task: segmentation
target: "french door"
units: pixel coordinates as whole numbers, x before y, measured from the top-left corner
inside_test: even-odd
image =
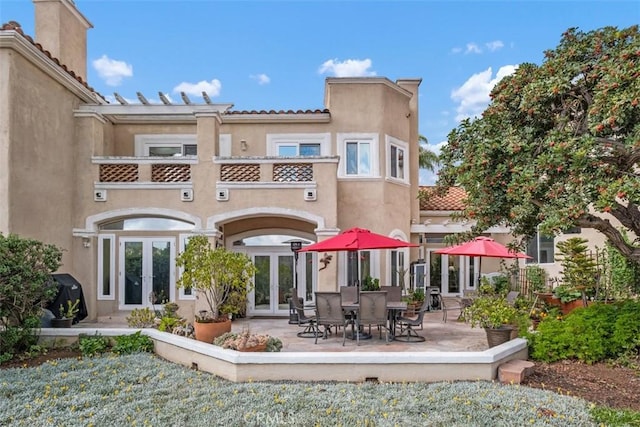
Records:
[[[156,238],[149,238],[121,237],[119,245],[119,301],[120,309],[128,309],[148,307],[166,302],[175,300],[175,239],[162,237]]]
[[[465,291],[477,289],[478,281],[477,273],[479,265],[478,257],[459,256],[442,254],[438,254],[434,252],[436,250],[429,250],[428,255],[429,265],[427,271],[428,277],[427,282],[432,286],[440,287],[442,294],[446,296],[457,295],[462,295]]]
[[[289,308],[289,299],[291,296],[291,290],[295,286],[294,279],[295,266],[294,261],[294,255],[290,252],[282,252],[278,253],[268,252],[255,252],[251,254],[256,269],[254,280],[254,289],[249,295],[249,301],[248,314],[253,315],[287,315]],[[301,272],[298,270],[299,277]]]

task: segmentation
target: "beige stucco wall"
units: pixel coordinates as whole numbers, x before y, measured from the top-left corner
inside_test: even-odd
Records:
[[[10,138],[9,186],[11,190],[9,228],[11,232],[58,245],[64,250],[62,271],[72,271],[74,255],[71,231],[74,204],[75,158],[74,154],[75,138],[75,123],[72,112],[79,104],[78,99],[62,86],[56,83],[20,55],[11,52],[9,56],[11,105],[9,110]]]

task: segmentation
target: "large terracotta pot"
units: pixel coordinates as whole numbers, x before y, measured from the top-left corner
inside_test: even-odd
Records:
[[[231,319],[226,319],[225,321],[219,322],[194,322],[194,333],[196,340],[212,344],[215,338],[222,335],[227,332],[231,331]]]
[[[556,297],[553,293],[537,293],[537,296],[548,305],[554,307],[552,306],[560,307],[561,303],[560,299]]]
[[[567,315],[568,314],[575,309],[584,306],[583,300],[582,299],[578,299],[566,303],[562,303],[561,306],[561,311],[563,315]]]

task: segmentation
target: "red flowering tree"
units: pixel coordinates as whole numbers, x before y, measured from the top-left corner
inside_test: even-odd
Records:
[[[546,52],[542,65],[523,63],[513,75],[504,78],[493,89],[490,104],[480,118],[466,120],[450,133],[440,159],[442,165],[438,181],[438,194],[443,194],[449,186],[461,185],[468,194],[466,208],[459,216],[477,221],[471,234],[477,234],[491,226],[501,224],[511,226],[515,234],[527,238],[534,234],[538,225],[543,234],[552,235],[575,226],[595,229],[606,235],[610,243],[627,259],[640,263],[640,246],[623,238],[625,230],[640,236],[640,43],[638,25],[623,29],[608,27],[584,33],[573,28],[564,33],[557,48]],[[622,231],[609,221],[612,215],[621,223]]]

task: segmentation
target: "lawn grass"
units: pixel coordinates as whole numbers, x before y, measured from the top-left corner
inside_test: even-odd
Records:
[[[444,383],[343,383],[263,382],[235,383],[167,362],[148,352],[122,356],[109,355],[91,358],[55,360],[34,368],[0,370],[0,425],[24,426],[90,426],[113,425],[184,426],[188,425],[269,426],[291,425],[300,426],[390,426],[419,425],[442,426],[594,426],[599,424],[592,414],[594,407],[582,399],[517,385],[503,385],[489,381]],[[605,412],[595,414],[615,422],[621,411]]]

